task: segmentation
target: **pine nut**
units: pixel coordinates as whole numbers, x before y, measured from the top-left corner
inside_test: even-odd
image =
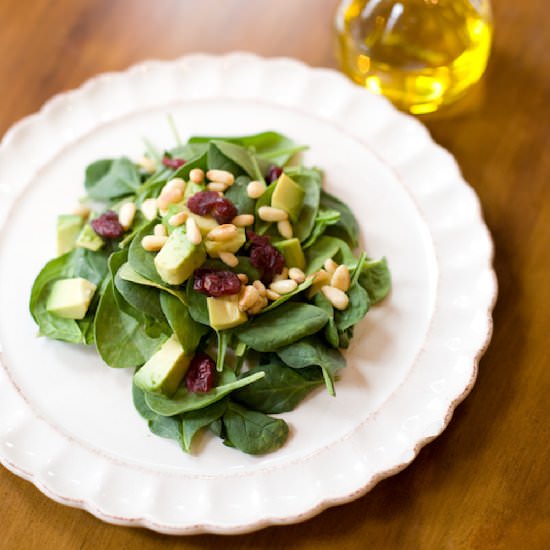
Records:
[[[281,296],[281,295],[274,291],[270,289],[267,289],[266,294],[267,298],[270,300],[274,301],[280,298]]]
[[[79,204],[73,209],[72,213],[75,215],[81,216],[82,218],[86,219],[90,216],[91,212],[91,209],[85,205]]]
[[[133,222],[136,212],[136,207],[133,202],[129,202],[124,204],[120,207],[118,217],[120,225],[126,230],[130,228]]]
[[[144,201],[141,206],[141,210],[143,214],[147,220],[152,221],[157,215],[157,199],[151,198]]]
[[[247,195],[250,197],[248,198],[257,199],[262,196],[266,189],[266,185],[260,181],[251,181],[247,186]]]
[[[153,159],[147,156],[141,156],[136,162],[136,163],[141,169],[147,173],[151,174],[155,172],[156,170],[156,161]]]
[[[292,226],[288,220],[284,220],[277,223],[277,227],[278,231],[281,235],[283,237],[286,239],[291,239],[293,236],[293,230]]]
[[[181,189],[175,188],[169,189],[163,188],[160,195],[157,200],[157,204],[158,208],[162,211],[167,209],[170,204],[176,203],[181,201],[183,197],[183,193]]]
[[[278,222],[283,221],[288,219],[288,214],[284,210],[268,206],[263,206],[258,209],[258,214],[260,218],[264,221],[271,222]]]
[[[297,288],[297,282],[291,279],[285,279],[287,280],[282,280],[274,282],[270,285],[270,289],[277,293],[282,295],[287,294],[291,292]]]
[[[143,238],[141,243],[143,248],[148,251],[159,251],[163,247],[167,240],[167,237],[165,236],[148,235]]]
[[[248,277],[247,275],[243,273],[238,273],[237,276],[241,282],[242,283],[246,285],[248,282]]]
[[[346,292],[349,290],[350,284],[350,274],[349,270],[347,266],[342,264],[338,266],[332,276],[330,284],[334,287]]]
[[[316,293],[320,291],[323,286],[327,285],[330,281],[330,274],[323,269],[322,269],[317,272],[313,274],[313,282],[311,286],[308,291],[308,298],[313,297]]]
[[[250,214],[242,214],[233,218],[232,222],[235,226],[240,227],[244,227],[252,225],[254,222],[254,216]]]
[[[327,272],[331,275],[335,272],[338,266],[338,265],[335,261],[330,258],[324,262],[324,267]]]
[[[209,231],[206,237],[207,240],[216,241],[226,241],[230,240],[236,236],[238,232],[238,230],[236,226],[232,224],[222,224]]]
[[[154,228],[154,235],[157,236],[167,236],[167,232],[165,226],[161,223],[157,224],[156,224]]]
[[[255,315],[261,312],[264,307],[268,305],[268,301],[266,297],[262,297],[260,296],[259,300],[248,310],[248,314]]]
[[[232,173],[224,170],[210,170],[206,172],[206,177],[212,182],[216,182],[226,184],[224,185],[229,186],[233,184],[235,180]]]
[[[332,286],[325,285],[321,289],[321,291],[328,300],[336,309],[340,310],[344,310],[348,307],[349,303],[349,298],[346,293],[339,289]]]
[[[204,180],[204,171],[199,168],[195,168],[190,171],[189,175],[190,181],[191,181],[198,184],[203,182]]]
[[[252,283],[258,292],[259,292],[260,296],[265,296],[266,294],[266,288],[264,284],[259,280],[256,280]]]
[[[230,252],[225,252],[221,251],[223,252],[219,252],[219,257],[221,261],[230,267],[236,267],[239,263],[239,261],[236,255]]]
[[[186,222],[186,227],[187,237],[190,242],[194,245],[199,245],[202,241],[202,237],[199,229],[197,225],[195,220],[191,217],[189,217]]]
[[[290,268],[288,274],[290,279],[291,279],[297,282],[296,283],[300,284],[304,282],[306,277],[305,276],[304,272],[300,269],[296,267],[292,267],[294,268]]]
[[[207,185],[207,189],[211,191],[219,192],[223,192],[229,187],[225,184],[220,182],[212,182]]]
[[[256,288],[251,285],[245,287],[241,297],[239,301],[239,308],[241,311],[245,311],[252,307],[260,298],[260,296]]]
[[[285,280],[289,278],[289,269],[285,266],[280,273],[274,276],[273,281],[274,282],[280,281],[281,280]]]
[[[183,211],[178,213],[171,216],[168,221],[170,225],[174,226],[175,227],[179,226],[186,222],[186,221],[188,217],[188,213],[185,211]]]
[[[185,190],[186,183],[185,182],[182,178],[174,178],[170,180],[169,180],[163,188],[163,190],[161,193],[165,190],[179,189],[183,193]]]

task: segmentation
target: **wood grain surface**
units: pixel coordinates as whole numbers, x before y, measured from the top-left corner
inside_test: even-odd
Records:
[[[492,344],[481,362],[477,385],[464,403],[459,406],[447,431],[425,448],[407,470],[378,484],[370,493],[352,503],[327,510],[315,518],[298,525],[268,528],[253,534],[231,537],[209,536],[175,537],[105,524],[84,511],[68,508],[49,500],[32,485],[0,467],[0,549],[199,549],[313,548],[318,549],[550,549],[550,345],[550,108],[550,13],[547,0],[495,0],[496,38],[484,84],[457,108],[425,120],[435,140],[454,153],[466,177],[479,194],[496,246],[496,269],[500,285]],[[75,87],[99,72],[122,69],[143,58],[172,58],[194,51],[219,52],[250,50],[266,56],[292,56],[315,66],[336,67],[331,29],[336,0],[0,0],[0,135],[18,119],[37,110],[52,94]]]

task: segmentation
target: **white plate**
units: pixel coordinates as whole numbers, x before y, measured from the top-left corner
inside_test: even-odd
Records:
[[[362,90],[331,70],[310,68],[290,59],[262,59],[246,53],[220,57],[193,55],[171,62],[146,62],[121,73],[98,76],[77,90],[55,97],[37,114],[23,120],[7,133],[0,148],[0,461],[58,502],[86,509],[107,522],[143,526],[166,533],[245,532],[270,524],[299,522],[330,506],[351,500],[367,492],[377,481],[406,467],[423,445],[443,431],[454,409],[474,384],[478,360],[489,342],[496,283],[491,264],[493,247],[475,194],[463,180],[453,157],[433,143],[423,125],[395,110],[387,101]],[[370,312],[357,329],[336,399],[318,391],[285,417],[292,429],[288,443],[278,453],[253,458],[223,446],[218,438],[205,438],[196,457],[183,454],[174,442],[154,436],[131,406],[130,371],[108,369],[93,350],[39,338],[27,308],[30,285],[42,265],[54,255],[55,216],[70,209],[81,194],[85,164],[100,157],[141,154],[143,136],[163,148],[174,144],[165,116],[172,115],[183,137],[193,134],[245,134],[273,128],[311,146],[304,161],[325,168],[327,189],[349,203],[361,221],[363,245],[371,257],[388,256],[394,286],[390,298]]]

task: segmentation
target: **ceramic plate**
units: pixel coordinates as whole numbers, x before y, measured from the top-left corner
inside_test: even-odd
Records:
[[[245,53],[219,57],[194,55],[171,62],[146,62],[121,73],[100,75],[78,89],[53,98],[40,112],[16,124],[6,135],[0,148],[0,461],[62,504],[83,508],[107,522],[137,525],[172,534],[205,532],[234,533],[303,520],[330,506],[349,501],[367,492],[377,481],[406,467],[424,444],[442,432],[455,408],[474,384],[478,360],[489,341],[496,284],[492,266],[492,244],[475,193],[464,181],[452,156],[432,142],[426,129],[415,120],[396,111],[386,100],[363,91],[332,70],[313,69],[290,59],[263,59]],[[107,368],[93,350],[39,338],[27,308],[31,283],[43,264],[55,254],[55,217],[71,209],[83,192],[84,167],[96,158],[142,154],[144,136],[161,148],[174,145],[166,114],[172,115],[183,138],[193,134],[246,134],[273,128],[309,146],[303,162],[325,169],[325,188],[350,204],[361,223],[362,244],[371,257],[387,256],[393,277],[393,292],[357,328],[335,399],[320,390],[283,417],[291,426],[291,436],[282,450],[263,457],[248,456],[223,446],[219,439],[204,437],[196,455],[185,455],[174,442],[153,435],[132,407],[130,386],[132,372]]]

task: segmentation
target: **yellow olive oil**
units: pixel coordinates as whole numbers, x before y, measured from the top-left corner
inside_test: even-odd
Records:
[[[399,108],[415,114],[432,112],[457,99],[472,85],[480,79],[486,67],[492,39],[492,20],[489,0],[347,0],[342,3],[336,18],[336,26],[341,64],[345,73],[358,83],[372,91],[386,96]]]

